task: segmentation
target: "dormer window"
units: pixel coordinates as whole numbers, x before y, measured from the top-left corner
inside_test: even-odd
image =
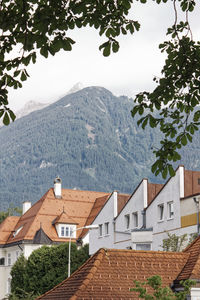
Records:
[[[57,225],[60,227],[58,231],[59,233],[59,237],[66,238],[76,238],[76,225],[61,224]]]

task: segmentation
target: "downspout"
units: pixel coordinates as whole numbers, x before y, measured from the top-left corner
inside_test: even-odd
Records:
[[[195,199],[197,198],[195,196],[193,199],[196,205],[197,209],[197,232],[199,236],[200,234],[200,229],[199,226],[200,228],[199,215],[199,200]]]

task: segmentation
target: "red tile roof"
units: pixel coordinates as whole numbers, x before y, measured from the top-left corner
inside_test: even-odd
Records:
[[[100,249],[82,266],[68,278],[48,292],[36,299],[53,300],[65,300],[69,299],[73,300],[96,299],[108,300],[115,299],[139,299],[137,292],[130,292],[130,290],[133,286],[133,280],[143,281],[153,275],[161,275],[164,286],[169,285],[175,280],[188,260],[189,253],[158,252],[150,251],[118,250],[108,249]]]
[[[13,216],[8,216],[0,225],[0,244],[4,244],[9,238],[14,232],[16,225],[18,222],[20,218],[21,217]]]
[[[85,226],[87,220],[91,210],[97,198],[102,197],[107,197],[111,194],[100,192],[86,191],[72,190],[62,189],[62,198],[60,199],[55,198],[54,192],[51,187],[44,196],[31,207],[25,214],[20,217],[10,217],[5,220],[0,226],[0,244],[9,244],[14,242],[18,242],[24,240],[33,240],[36,233],[40,228],[41,226],[45,234],[54,242],[64,242],[68,240],[68,238],[59,238],[56,231],[55,225],[52,224],[54,220],[60,216],[60,220],[69,221],[77,224],[77,227],[81,227]],[[21,227],[23,228],[15,236],[10,233],[15,232]],[[80,231],[77,231],[77,238],[80,234]],[[63,214],[63,210],[67,213]]]
[[[192,279],[200,279],[200,237],[198,237],[182,252],[187,253],[189,253],[189,257],[188,260],[183,269],[180,273],[177,279],[177,280]]]

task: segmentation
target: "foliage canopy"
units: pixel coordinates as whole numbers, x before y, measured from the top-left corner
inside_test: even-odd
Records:
[[[22,87],[22,83],[29,77],[26,67],[31,63],[35,63],[39,53],[47,58],[49,54],[53,55],[60,50],[71,51],[74,42],[68,35],[69,30],[90,26],[98,30],[99,34],[105,36],[107,40],[99,47],[105,57],[112,52],[116,52],[120,49],[117,37],[121,34],[133,33],[141,28],[138,21],[130,20],[128,14],[134,4],[133,0],[93,0],[67,1],[61,0],[55,1],[43,0],[39,1],[33,0],[1,0],[0,21],[1,36],[0,41],[0,115],[3,119],[3,123],[7,125],[16,117],[8,106],[8,88],[16,89]],[[171,177],[175,174],[173,166],[181,157],[179,151],[181,147],[192,141],[193,133],[197,131],[200,123],[200,110],[193,110],[199,105],[200,71],[200,42],[194,40],[189,21],[189,15],[200,2],[193,0],[172,0],[174,9],[174,23],[167,31],[167,40],[159,45],[160,50],[166,53],[167,57],[161,73],[161,78],[153,78],[158,86],[151,92],[145,91],[138,94],[135,99],[135,105],[132,111],[132,117],[138,114],[142,116],[137,123],[144,129],[148,124],[153,128],[158,127],[163,134],[160,148],[153,150],[157,159],[152,167],[152,171],[157,176],[160,172],[165,179],[169,173]],[[186,16],[178,23],[178,6]],[[157,4],[169,2],[169,0],[154,0]],[[148,0],[136,0],[144,4]]]
[[[25,259],[23,255],[19,257],[19,258],[12,268],[11,273],[12,278],[11,285],[11,293],[20,299],[24,299],[24,295],[32,294],[36,295],[38,294],[42,294],[49,290],[62,281],[67,278],[68,270],[68,243],[58,245],[49,247],[50,246],[44,246],[32,252],[28,259]],[[71,271],[73,272],[83,264],[89,257],[89,251],[88,244],[78,250],[76,246],[73,242],[71,247]]]

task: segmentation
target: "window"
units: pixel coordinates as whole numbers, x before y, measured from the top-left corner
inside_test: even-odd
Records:
[[[133,224],[133,228],[134,226],[135,228],[138,227],[138,212],[134,212],[132,215]]]
[[[109,233],[109,222],[106,222],[105,225],[105,235],[108,235]]]
[[[130,225],[130,215],[128,214],[129,215],[125,215],[125,225],[126,229],[129,229]]]
[[[160,204],[159,206],[158,204],[158,217],[159,221],[162,221],[164,218],[164,204]]]
[[[11,253],[8,253],[7,260],[8,266],[12,265],[11,264]]]
[[[136,250],[140,250],[149,251],[151,250],[151,244],[145,243],[147,244],[136,244]]]
[[[61,236],[65,237],[64,236],[65,234],[64,233],[64,229],[66,228],[62,227],[61,228]]]
[[[66,226],[61,226],[60,231],[60,236],[63,237],[75,237],[76,230],[76,226],[72,225],[64,225]]]
[[[198,185],[200,185],[200,178],[198,178]]]
[[[174,217],[174,207],[172,206],[174,206],[173,203],[174,202],[168,202],[168,218],[171,219]]]
[[[99,226],[99,236],[102,237],[103,233],[103,225],[101,223]]]
[[[5,259],[6,258],[2,257],[0,259],[0,265],[5,265]]]

